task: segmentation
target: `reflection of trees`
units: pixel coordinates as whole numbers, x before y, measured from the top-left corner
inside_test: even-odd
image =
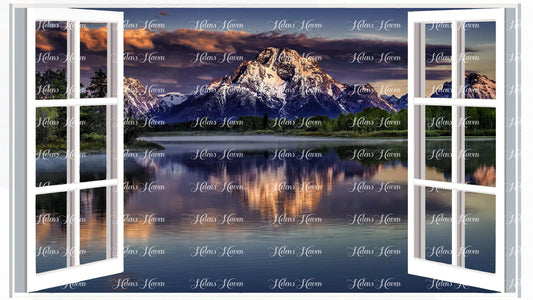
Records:
[[[378,166],[389,161],[394,162],[407,162],[407,145],[404,143],[376,144],[374,141],[374,143],[365,145],[357,146],[343,146],[335,147],[334,151],[335,151],[340,160],[344,161],[347,160],[352,160],[354,150],[359,150],[363,149],[367,153],[373,154],[373,157],[369,157],[359,160],[362,166]],[[386,155],[387,153],[389,156],[389,160],[381,159],[382,155]],[[391,155],[395,155],[398,154],[399,158]]]
[[[493,177],[489,172],[491,168],[495,169],[495,139],[490,139],[488,140],[466,140],[465,153],[465,175],[467,182],[483,185],[492,185],[495,181],[495,173]],[[445,157],[439,160],[437,159],[429,159],[434,151],[442,150],[449,155],[451,150],[451,139],[438,139],[436,140],[428,140],[426,143],[426,166],[432,168],[436,169],[439,173],[443,173],[444,177],[449,180],[451,177],[451,158]],[[484,166],[489,169],[483,169]],[[481,174],[486,171],[485,175]]]
[[[426,140],[426,167],[435,168],[439,173],[443,173],[445,179],[451,179],[451,159],[446,157],[439,159],[432,158],[433,152],[443,151],[445,153],[450,154],[451,148],[451,139],[439,139],[435,140]]]
[[[482,165],[475,170],[472,175],[473,180],[472,180],[474,184],[489,186],[494,184],[496,180],[496,170],[494,166],[490,166]]]
[[[465,160],[466,181],[482,185],[494,185],[496,177],[495,171],[496,165],[495,156],[496,150],[496,139],[491,139],[489,140],[476,141],[472,140],[466,140],[466,147],[472,154],[479,155],[479,157],[471,157]]]
[[[124,160],[124,182],[130,185],[136,185],[138,186],[143,185],[147,182],[152,181],[155,176],[156,171],[158,167],[157,163],[153,160],[144,159],[136,158],[129,158]],[[137,192],[136,190],[124,190],[124,201],[127,205],[130,195],[131,195]]]
[[[346,151],[337,147],[316,147],[316,152],[321,152],[323,157],[308,160],[286,159],[285,160],[271,159],[272,153],[267,150],[261,151],[243,151],[244,158],[229,160],[208,159],[204,160],[191,160],[193,151],[189,148],[177,150],[165,151],[165,156],[143,162],[147,167],[144,171],[163,173],[167,181],[172,177],[183,176],[194,178],[199,178],[213,185],[221,186],[225,183],[234,182],[243,186],[244,190],[233,191],[233,196],[245,207],[251,212],[256,212],[265,218],[270,215],[283,214],[294,216],[317,211],[320,202],[326,195],[330,194],[336,184],[355,179],[360,180],[371,180],[384,165],[391,166],[399,164],[405,165],[405,149],[393,149],[401,154],[401,160],[379,161],[362,161],[352,160],[338,154]],[[294,187],[294,191],[279,189],[279,184],[285,184],[290,187]],[[301,188],[307,184],[312,185],[307,190]],[[405,148],[405,144],[399,144],[398,148]],[[141,159],[136,159],[139,164]],[[176,176],[176,170],[180,170]]]

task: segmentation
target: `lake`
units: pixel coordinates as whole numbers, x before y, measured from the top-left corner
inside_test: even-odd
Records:
[[[125,267],[124,273],[46,290],[50,292],[479,292],[484,290],[407,275],[407,141],[400,139],[344,139],[262,136],[181,136],[144,138],[164,146],[166,150],[124,151]],[[38,196],[37,205],[37,271],[41,272],[66,266],[65,194]],[[487,196],[466,193],[466,267],[494,273],[494,199]],[[449,191],[426,189],[426,255],[429,260],[451,262],[451,195]],[[81,263],[105,259],[105,189],[81,190]],[[488,138],[467,139],[465,179],[472,184],[495,185],[495,159],[488,154],[494,154],[495,140]],[[450,139],[427,140],[426,179],[449,181],[451,176]],[[37,157],[37,184],[65,183],[66,162],[61,157]],[[88,153],[81,161],[82,180],[105,179],[105,155]]]

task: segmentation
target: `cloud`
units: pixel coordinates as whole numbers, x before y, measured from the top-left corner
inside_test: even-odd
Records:
[[[80,30],[80,42],[84,49],[81,50],[96,52],[100,52],[107,51],[107,26],[97,28],[81,27]],[[46,31],[36,30],[36,48],[42,51],[50,51],[57,50],[66,51],[67,35],[67,31],[51,30]]]
[[[155,32],[151,32],[143,28],[135,29],[124,30],[124,38],[125,48],[128,50],[132,49],[132,47],[139,49],[154,49],[154,44],[152,39],[156,34]]]
[[[84,27],[80,28],[80,41],[89,51],[98,52],[103,51],[107,51],[107,26],[96,28],[92,28]]]
[[[178,46],[184,46],[197,51],[216,52],[233,52],[245,45],[247,38],[251,36],[252,34],[241,31],[229,31],[219,32],[202,30],[188,29],[183,28],[168,32],[162,32],[158,34],[155,40],[157,44],[165,44],[169,46],[173,45]]]
[[[169,78],[176,79],[183,87],[185,93],[196,86],[206,84],[212,78],[229,74],[243,61],[254,60],[259,52],[266,47],[291,48],[301,54],[306,53],[319,57],[319,66],[339,82],[353,84],[372,82],[379,82],[385,80],[407,80],[407,41],[352,38],[332,39],[301,34],[276,31],[253,33],[238,31],[212,31],[181,28],[170,31],[150,32],[143,29],[128,30],[128,35],[136,39],[124,39],[133,55],[141,55],[146,52],[157,51],[158,55],[164,56],[165,60],[151,64],[135,62],[128,62],[126,69],[127,75],[137,77],[142,81],[151,81],[153,77],[163,74]],[[350,62],[355,53],[363,52],[377,59],[373,61]],[[194,62],[195,54],[204,52],[218,59],[200,63]],[[242,60],[226,63],[220,63],[221,58],[228,53],[233,53],[238,56],[242,56]],[[446,45],[429,45],[430,51],[441,51],[446,53]],[[380,57],[387,54],[398,58],[388,61],[378,61]],[[442,77],[442,74],[430,74],[436,77]],[[173,87],[168,85],[167,89],[172,91]]]
[[[213,79],[213,76],[209,75],[200,75],[195,77],[201,80],[209,81]]]
[[[350,34],[355,38],[362,39],[374,39],[378,40],[403,41],[407,40],[407,36],[401,35],[386,35],[374,33],[373,33],[354,32]]]
[[[177,85],[178,83],[178,81],[174,79],[168,78],[156,78],[152,81],[162,84],[166,84]]]
[[[36,30],[36,47],[42,51],[52,51],[56,49],[56,48],[65,49],[66,45],[67,33],[63,31],[59,31],[53,30],[46,31]]]
[[[450,81],[451,77],[451,70],[441,69],[429,69],[427,70],[426,71],[426,80],[430,80],[435,81],[435,80],[442,81],[442,83],[445,81]]]

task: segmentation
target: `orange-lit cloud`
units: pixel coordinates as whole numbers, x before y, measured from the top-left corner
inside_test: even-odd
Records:
[[[107,27],[93,28],[84,27],[80,28],[80,42],[90,51],[98,52],[101,51],[106,51],[107,47]],[[43,51],[52,51],[59,48],[66,48],[67,33],[63,31],[42,31],[36,30],[36,48],[37,48]]]
[[[80,42],[86,46],[89,51],[106,51],[107,47],[107,26],[97,28],[92,28],[82,27],[80,30]]]
[[[155,33],[142,28],[138,29],[130,29],[124,31],[124,42],[127,49],[132,47],[127,46],[132,46],[139,49],[152,49],[155,47],[152,40],[155,35]]]
[[[36,47],[41,50],[44,51],[52,51],[56,48],[57,44],[57,40],[64,40],[63,45],[66,45],[66,40],[67,36],[66,32],[52,31],[44,31],[36,30]]]
[[[237,46],[246,46],[246,38],[250,37],[252,34],[241,31],[231,31],[219,32],[191,29],[177,29],[171,32],[163,32],[157,37],[160,39],[168,39],[168,44],[173,45],[186,46],[198,51],[215,52],[233,52],[237,51]]]

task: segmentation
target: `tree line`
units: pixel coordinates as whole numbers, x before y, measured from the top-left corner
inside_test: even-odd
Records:
[[[271,117],[266,114],[259,116],[243,116],[236,118],[205,119],[200,120],[210,125],[198,126],[199,120],[160,125],[152,127],[142,126],[144,117],[137,117],[134,111],[124,111],[124,117],[129,120],[138,120],[138,122],[127,122],[124,126],[124,142],[127,147],[147,146],[136,138],[146,132],[163,132],[167,131],[190,132],[266,133],[296,135],[324,135],[340,133],[350,136],[399,136],[407,136],[408,117],[407,110],[389,111],[374,107],[367,107],[356,113],[343,113],[334,118],[323,115],[303,118],[289,119]],[[37,149],[66,149],[67,113],[65,107],[50,107],[48,108],[37,108],[36,113]],[[106,119],[106,106],[81,106],[80,114],[81,151],[105,149]],[[37,99],[66,99],[68,91],[65,69],[56,70],[48,69],[42,72],[36,71]],[[466,135],[493,136],[495,132],[495,108],[469,107],[466,111]],[[451,107],[426,106],[426,135],[431,136],[443,136],[450,135],[451,125]],[[80,83],[80,98],[102,98],[107,96],[107,75],[102,69],[98,69],[93,74],[87,87]],[[149,146],[158,146],[152,143]]]

